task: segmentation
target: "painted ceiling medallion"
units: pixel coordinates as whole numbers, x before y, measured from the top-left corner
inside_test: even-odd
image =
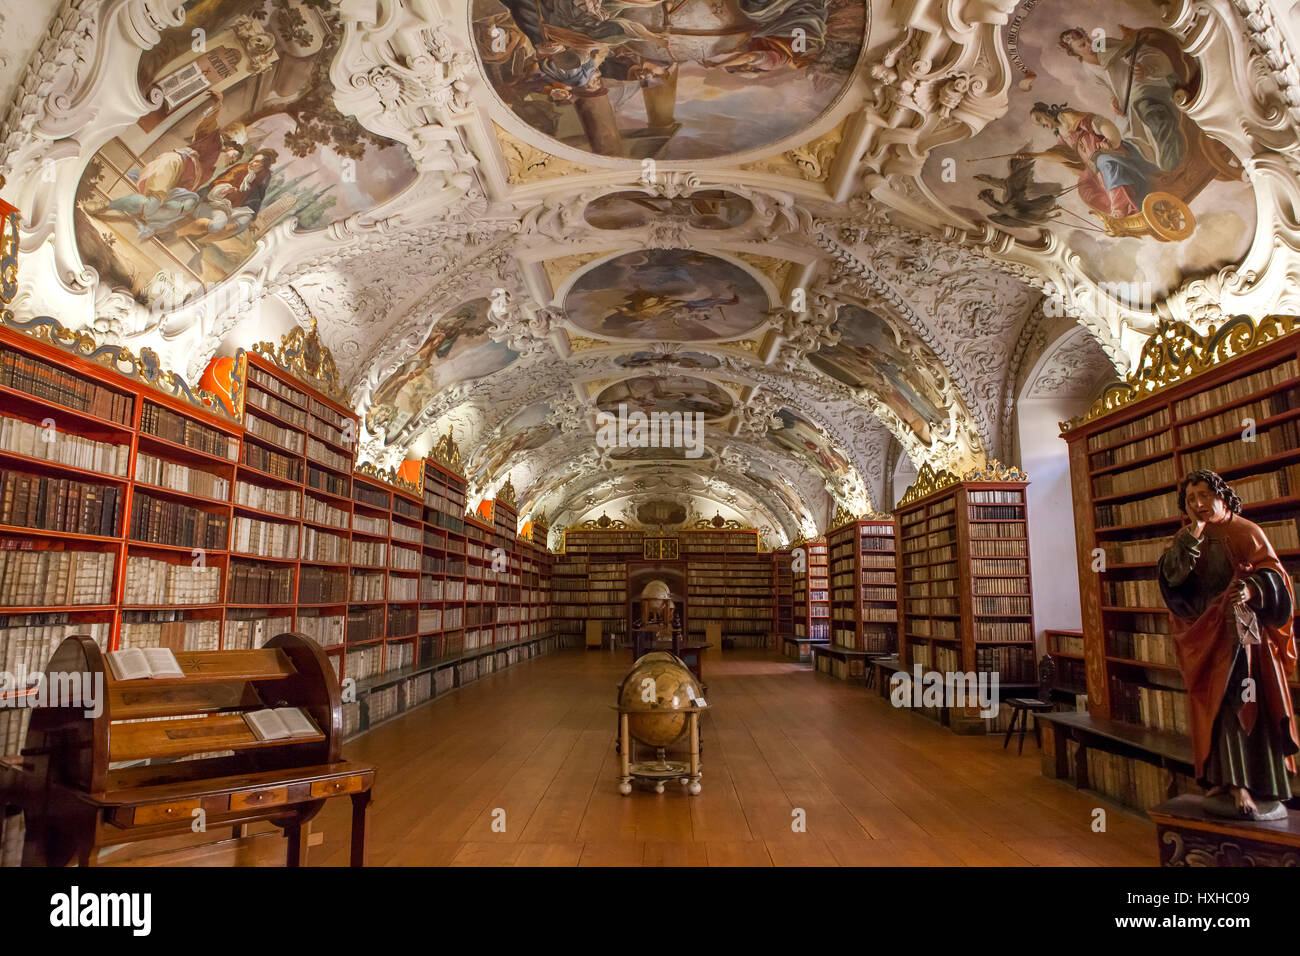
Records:
[[[567,146],[600,156],[631,159],[710,160],[775,144],[813,123],[837,98],[853,73],[866,34],[867,10],[862,0],[476,0],[471,11],[474,41],[485,77],[510,110],[529,127]]]
[[[733,401],[730,395],[717,385],[705,379],[682,375],[645,376],[626,379],[608,386],[598,394],[596,401],[601,411],[617,415],[622,405],[630,412],[700,415],[707,420],[720,420],[732,411]]]
[[[676,249],[655,249],[627,253],[602,263],[579,276],[566,294],[564,308],[571,323],[588,332],[615,339],[685,341],[701,341],[736,337],[756,327],[769,307],[768,298],[755,278],[736,264],[704,252]]]
[[[748,199],[725,190],[698,190],[687,196],[657,196],[639,191],[620,191],[599,197],[587,205],[583,214],[589,225],[602,230],[638,229],[656,222],[678,222],[695,229],[719,231],[736,228],[745,224],[754,214],[753,205]]]

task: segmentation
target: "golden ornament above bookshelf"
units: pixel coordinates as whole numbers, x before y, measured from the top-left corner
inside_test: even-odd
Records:
[[[598,518],[585,521],[578,525],[566,530],[641,530],[636,526],[619,519],[612,519],[602,512]]]
[[[1300,316],[1274,315],[1256,321],[1247,316],[1236,316],[1217,328],[1211,324],[1208,333],[1203,335],[1185,323],[1177,320],[1162,320],[1156,330],[1144,345],[1135,370],[1123,381],[1108,384],[1084,415],[1059,424],[1063,433],[1146,397],[1155,394],[1211,369],[1226,361],[1252,351],[1295,332],[1300,326]]]
[[[516,490],[513,485],[508,474],[505,482],[498,490],[496,494],[496,500],[512,510],[517,510],[517,503]]]
[[[439,438],[435,443],[428,457],[437,464],[463,477],[461,456],[458,445],[455,441],[453,427],[449,425],[447,434]]]
[[[1004,465],[997,459],[989,459],[983,468],[975,468],[968,471],[962,476],[962,481],[983,481],[987,482],[1008,481],[1027,481],[1029,476],[1015,466]]]
[[[184,401],[198,408],[230,421],[237,421],[218,396],[204,389],[192,387],[177,373],[162,368],[159,356],[150,348],[141,348],[138,355],[123,346],[98,344],[90,332],[83,330],[69,330],[54,318],[42,316],[26,321],[19,320],[7,309],[0,314],[4,326],[55,346],[77,357],[94,363],[116,373]]]
[[[422,485],[412,482],[401,476],[396,468],[381,469],[371,462],[365,462],[356,464],[355,469],[357,473],[385,484],[404,492],[417,495],[423,495]]]
[[[751,527],[747,526],[736,520],[722,518],[719,512],[715,512],[715,517],[706,519],[702,518],[696,520],[691,527],[698,530],[720,530],[751,531],[756,530]]]
[[[915,501],[956,484],[962,480],[959,476],[945,469],[936,470],[928,463],[923,463],[919,471],[917,478],[904,494],[898,504],[907,505]]]
[[[282,338],[278,347],[268,342],[257,343],[252,347],[252,351],[261,355],[295,377],[339,402],[345,402],[346,398],[332,352],[320,342],[316,320],[313,315],[309,330],[297,325]]]

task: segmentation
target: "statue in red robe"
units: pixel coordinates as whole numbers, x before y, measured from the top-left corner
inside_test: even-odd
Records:
[[[1300,749],[1287,677],[1296,666],[1297,654],[1293,625],[1294,593],[1291,579],[1259,526],[1241,516],[1241,501],[1217,473],[1199,470],[1182,478],[1177,499],[1186,521],[1159,562],[1159,582],[1173,619],[1176,648],[1188,695],[1188,713],[1197,781],[1210,792],[1207,811],[1249,819],[1277,819],[1287,812],[1280,802],[1292,798],[1287,772],[1296,772],[1294,756]]]

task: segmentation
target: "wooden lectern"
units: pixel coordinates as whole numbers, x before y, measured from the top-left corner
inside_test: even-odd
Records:
[[[185,678],[116,681],[99,647],[88,637],[69,637],[55,650],[46,674],[88,674],[103,689],[101,714],[90,717],[85,707],[41,707],[34,709],[22,758],[0,761],[0,805],[18,806],[26,813],[27,833],[23,862],[27,866],[95,865],[101,847],[229,827],[239,836],[245,824],[266,820],[284,830],[288,839],[287,866],[302,866],[306,860],[305,827],[328,798],[348,794],[352,800],[351,866],[364,866],[365,829],[375,768],[341,758],[342,718],[340,686],[320,646],[302,635],[286,632],[254,650],[175,653]],[[320,731],[313,737],[264,741],[244,721],[244,712],[282,706],[303,708]],[[230,751],[229,755],[177,759]]]

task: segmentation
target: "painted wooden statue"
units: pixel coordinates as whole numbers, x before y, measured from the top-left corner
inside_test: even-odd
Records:
[[[1179,483],[1178,503],[1186,521],[1159,562],[1160,589],[1173,618],[1176,649],[1188,693],[1188,713],[1197,782],[1208,790],[1207,812],[1247,819],[1274,819],[1286,816],[1281,802],[1292,796],[1286,771],[1295,772],[1294,754],[1300,750],[1287,677],[1295,668],[1297,655],[1293,626],[1294,592],[1291,579],[1259,526],[1241,516],[1241,501],[1217,473],[1196,470]]]

